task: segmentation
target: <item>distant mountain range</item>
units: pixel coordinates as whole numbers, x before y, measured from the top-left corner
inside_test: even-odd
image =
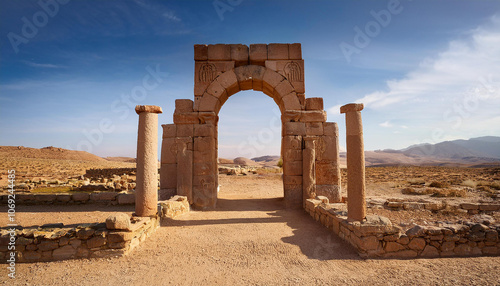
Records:
[[[415,145],[399,150],[388,149],[384,150],[369,151],[365,152],[367,166],[374,165],[413,164],[411,165],[465,165],[469,166],[494,165],[500,165],[500,137],[494,136],[483,136],[485,137],[472,138],[468,140],[460,140],[446,141],[435,144],[421,144]]]

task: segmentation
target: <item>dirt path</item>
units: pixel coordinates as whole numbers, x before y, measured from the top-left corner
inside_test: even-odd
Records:
[[[300,210],[292,211],[283,209],[281,182],[276,180],[236,177],[221,177],[220,199],[216,210],[208,212],[192,212],[177,219],[164,222],[162,227],[128,256],[123,258],[78,260],[48,263],[18,264],[15,285],[257,285],[342,285],[346,284],[367,285],[405,285],[409,284],[424,285],[498,285],[500,278],[500,257],[403,260],[364,260],[359,258],[353,249]],[[0,271],[0,280],[5,284],[11,284],[6,275],[7,270],[3,266]],[[71,220],[78,219],[84,212],[73,212]],[[46,216],[52,215],[47,211]]]

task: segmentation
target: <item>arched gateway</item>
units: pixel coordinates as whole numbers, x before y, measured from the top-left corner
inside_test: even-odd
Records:
[[[338,137],[338,127],[336,123],[326,122],[327,117],[323,107],[323,98],[305,98],[304,67],[300,44],[254,44],[249,46],[238,44],[232,45],[219,44],[215,45],[194,45],[195,68],[194,89],[194,101],[187,99],[176,100],[173,118],[174,124],[163,125],[163,137],[161,153],[160,188],[160,197],[166,199],[175,194],[186,196],[192,206],[203,209],[216,207],[218,183],[218,146],[217,142],[218,114],[222,106],[230,96],[242,90],[250,90],[261,91],[272,98],[281,110],[282,130],[281,153],[283,160],[284,199],[286,207],[301,208],[306,199],[322,195],[328,197],[333,202],[340,202],[340,179]]]

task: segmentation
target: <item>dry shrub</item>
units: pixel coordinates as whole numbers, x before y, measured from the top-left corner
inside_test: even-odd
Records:
[[[449,187],[449,184],[445,182],[441,182],[433,181],[429,186],[429,187],[440,188],[444,188]]]
[[[426,189],[416,189],[409,187],[407,188],[402,189],[402,193],[408,195],[424,195],[429,194],[426,191]]]
[[[428,189],[432,195],[430,196],[435,197],[466,197],[467,195],[467,190],[465,189]]]
[[[422,179],[414,178],[410,179],[408,179],[407,182],[411,185],[424,185],[425,183],[426,182]]]
[[[477,185],[478,184],[474,181],[469,179],[470,180],[463,181],[462,184],[463,186],[472,187],[470,188],[475,188]]]

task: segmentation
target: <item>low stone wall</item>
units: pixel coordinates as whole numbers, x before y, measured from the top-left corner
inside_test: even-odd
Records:
[[[135,204],[135,194],[131,193],[102,192],[86,193],[81,193],[59,194],[32,194],[28,193],[22,194],[17,193],[15,198],[17,206],[18,205],[54,204],[66,205],[71,204],[98,204],[121,205]],[[8,194],[0,195],[0,203],[4,205],[8,203]]]
[[[473,256],[500,256],[500,242],[499,238],[500,224],[492,225],[487,225],[475,223],[455,224],[448,224],[440,227],[428,226],[416,226],[404,232],[400,227],[393,225],[389,219],[375,215],[370,215],[362,222],[347,220],[346,204],[329,204],[327,198],[320,198],[316,200],[310,198],[306,202],[305,209],[314,219],[330,229],[341,238],[355,247],[362,258],[399,258]]]
[[[147,218],[131,217],[122,213],[107,219],[106,223],[85,224],[66,226],[59,224],[17,229],[14,231],[16,258],[16,262],[36,262],[64,260],[68,259],[123,256],[128,254],[138,245],[154,232],[159,225],[159,220],[155,218]],[[0,261],[6,263],[11,251],[7,249],[13,232],[8,228],[2,228],[0,239]],[[110,218],[115,217],[114,222]]]
[[[135,175],[136,173],[136,168],[108,168],[106,169],[90,169],[86,170],[86,172],[84,176],[87,178],[107,178],[112,177],[115,175],[120,176],[125,174],[128,175]]]
[[[402,199],[392,199],[367,199],[367,207],[381,207],[386,209],[395,211],[400,210],[407,210],[426,209],[432,211],[440,211],[459,210],[466,211],[470,214],[486,213],[487,214],[495,212],[500,211],[500,203],[488,203],[484,202],[476,203],[455,203],[455,204],[442,201],[427,201],[423,199],[416,201],[410,201]]]

